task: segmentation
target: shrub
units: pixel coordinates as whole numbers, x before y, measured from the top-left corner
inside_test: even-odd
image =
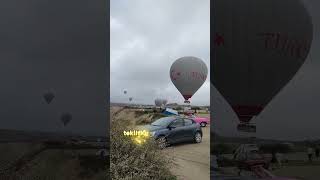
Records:
[[[161,152],[154,141],[150,139],[142,145],[138,145],[133,142],[130,137],[123,136],[123,131],[128,129],[123,124],[130,124],[126,122],[128,120],[118,120],[116,121],[112,121],[111,127],[110,166],[110,175],[111,179],[123,180],[128,179],[137,179],[142,180],[153,179],[166,180],[175,179],[175,175],[174,177],[169,170],[172,160],[170,159]]]

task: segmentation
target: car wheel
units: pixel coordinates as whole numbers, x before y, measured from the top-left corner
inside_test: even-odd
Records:
[[[200,143],[202,140],[202,136],[200,132],[196,132],[194,136],[194,142],[196,143]]]
[[[201,122],[200,125],[202,127],[206,127],[206,123],[205,122]]]
[[[157,143],[159,148],[162,149],[166,148],[168,144],[167,141],[167,139],[163,136],[162,136],[157,139]]]

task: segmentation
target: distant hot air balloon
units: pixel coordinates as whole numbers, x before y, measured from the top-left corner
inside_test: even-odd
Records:
[[[167,103],[168,102],[167,99],[163,99],[162,102],[163,105],[165,106]]]
[[[127,94],[127,90],[122,91],[125,93],[123,94]]]
[[[62,117],[60,118],[64,126],[66,126],[72,119],[72,115],[69,113],[64,113],[60,116]]]
[[[53,93],[52,92],[48,92],[43,95],[43,96],[45,100],[47,103],[48,104],[52,103],[51,102],[54,98],[55,97]]]
[[[167,104],[167,100],[166,99],[162,99],[158,98],[156,99],[155,100],[155,105],[159,107],[163,107]]]
[[[132,101],[134,99],[131,97],[130,96],[129,101]]]
[[[156,99],[155,100],[155,105],[157,106],[161,106],[162,104],[162,100],[158,98]]]
[[[190,56],[186,56],[178,59],[173,63],[170,69],[170,76],[173,83],[185,99],[185,103],[189,103],[188,99],[192,97],[197,90],[202,86],[205,81],[207,77],[208,71],[206,64],[200,59],[195,57]]]
[[[212,80],[215,87],[222,94],[238,116],[241,123],[249,123],[252,118],[260,113],[271,100],[293,77],[305,61],[310,49],[313,33],[313,27],[311,18],[304,6],[299,0],[261,0],[257,1],[239,0],[215,0],[213,3],[215,8],[213,12],[214,21],[213,32],[214,40],[213,44],[214,48]]]

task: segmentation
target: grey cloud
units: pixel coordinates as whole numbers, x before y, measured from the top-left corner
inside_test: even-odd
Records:
[[[1,25],[0,36],[1,41],[0,45],[1,73],[0,80],[1,84],[1,106],[0,110],[1,128],[49,131],[66,131],[70,132],[105,135],[108,124],[106,120],[107,79],[106,74],[106,28],[105,7],[95,1],[89,4],[85,1],[30,1],[11,0],[9,1],[1,1],[0,21]],[[74,118],[65,129],[61,128],[60,114],[65,111],[72,113]],[[44,104],[42,96],[49,89],[53,89],[56,95],[54,101],[49,105]]]
[[[121,96],[122,89],[126,89],[134,95],[139,103],[152,104],[155,98],[159,96],[164,96],[172,100],[181,103],[183,102],[183,98],[171,82],[169,75],[169,70],[172,63],[178,58],[182,56],[192,55],[204,59],[209,69],[210,61],[210,42],[209,1],[203,1],[199,2],[191,1],[164,1],[154,2],[142,0],[134,2],[128,1],[111,1],[111,17],[114,25],[111,29],[111,98],[115,101],[122,101],[127,99]],[[195,94],[193,102],[196,104],[209,105],[209,85],[203,85],[199,91]],[[201,90],[207,87],[207,91]],[[208,78],[207,82],[209,82],[209,73]]]

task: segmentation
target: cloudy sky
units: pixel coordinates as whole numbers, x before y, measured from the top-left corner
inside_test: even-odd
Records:
[[[305,5],[312,17],[313,25],[313,39],[310,53],[309,54],[304,65],[300,69],[293,79],[284,87],[280,93],[276,95],[259,116],[253,120],[257,125],[257,136],[267,138],[297,140],[320,138],[320,113],[319,109],[320,105],[320,60],[319,62],[320,54],[319,50],[320,44],[320,38],[319,34],[320,30],[320,15],[319,10],[320,6],[320,2],[316,0],[304,0]],[[237,132],[236,127],[238,120],[235,114],[228,104],[215,88],[214,86],[211,86],[211,93],[213,112],[213,116],[215,120],[214,129],[215,131],[227,136],[240,136],[238,135],[248,136],[248,134]]]
[[[106,75],[108,70],[106,63],[106,31],[105,5],[98,2],[92,2],[89,7],[87,1],[72,0],[67,2],[62,0],[52,1],[37,1],[5,0],[0,2],[1,9],[0,16],[1,29],[0,34],[0,80],[1,84],[0,93],[0,129],[11,129],[62,132],[71,132],[85,134],[105,135],[107,131],[107,118],[106,103],[108,91],[107,84],[108,80]],[[64,127],[59,117],[65,112],[71,113],[74,118]],[[48,105],[44,100],[42,95],[48,91],[55,93],[55,99]]]
[[[210,61],[210,7],[209,0],[196,1],[192,0],[163,0],[159,1],[139,0],[134,1],[128,0],[111,0],[110,27],[111,48],[110,71],[110,98],[111,102],[128,102],[128,97],[133,97],[133,101],[137,103],[149,104],[153,104],[156,97],[166,97],[171,102],[183,103],[184,99],[172,83],[169,76],[169,70],[172,63],[178,58],[185,56],[195,56],[201,58],[206,64],[209,71]],[[210,99],[210,93],[209,72],[207,80],[191,99],[191,104],[198,105],[209,105]],[[122,93],[125,88],[128,92],[127,97]]]

